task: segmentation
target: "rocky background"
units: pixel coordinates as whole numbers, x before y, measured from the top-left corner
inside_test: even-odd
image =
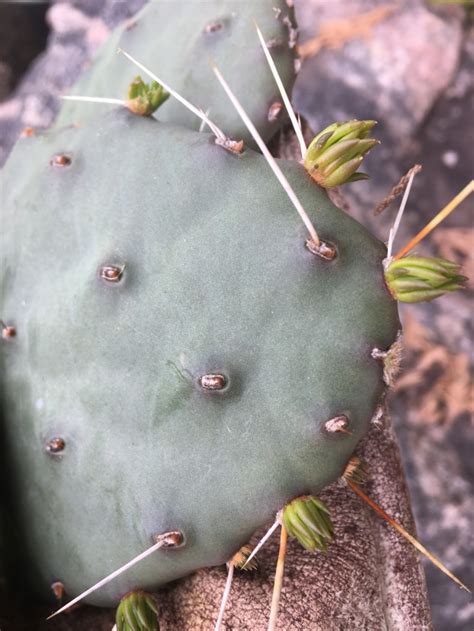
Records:
[[[474,19],[468,2],[405,0],[391,3],[379,0],[296,0],[302,64],[294,95],[294,105],[316,131],[331,122],[355,117],[379,120],[375,135],[384,142],[365,161],[372,179],[342,189],[351,211],[385,240],[397,208],[396,201],[377,217],[372,212],[403,174],[417,162],[424,168],[416,177],[397,242],[400,248],[473,177],[474,153]],[[470,362],[472,358],[472,289],[429,304],[403,310],[406,348],[403,372],[390,401],[408,477],[420,539],[468,585],[474,586],[471,528],[474,523],[472,401]],[[77,0],[73,2],[30,3],[0,2],[0,164],[5,160],[16,138],[24,126],[45,127],[51,125],[58,107],[58,96],[71,84],[106,37],[110,29],[136,12],[144,0]],[[474,279],[474,247],[472,211],[473,195],[417,249],[424,254],[440,254],[464,263],[466,274]],[[433,566],[425,565],[435,629],[439,631],[471,630],[474,625],[474,603]],[[40,53],[48,41],[48,55]]]

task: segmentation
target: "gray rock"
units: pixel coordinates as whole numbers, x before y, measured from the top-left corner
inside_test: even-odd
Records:
[[[129,2],[109,0],[79,0],[73,3],[56,1],[48,12],[48,19],[51,29],[47,51],[39,56],[11,98],[0,106],[0,165],[4,163],[9,152],[19,134],[24,127],[47,128],[52,124],[59,106],[58,96],[77,79],[81,71],[90,61],[94,54],[109,35],[110,30],[121,21],[129,18],[144,4],[146,0],[134,0]]]
[[[440,95],[452,81],[458,66],[463,36],[461,15],[457,11],[442,17],[431,11],[424,2],[403,2],[388,16],[368,31],[367,36],[350,40],[341,48],[334,50],[324,48],[315,56],[307,59],[302,67],[299,88],[295,92],[294,100],[298,111],[307,118],[315,130],[329,124],[328,113],[340,120],[351,118],[367,118],[367,112],[380,121],[384,131],[399,142],[414,133]],[[372,10],[383,3],[367,0],[356,0],[350,3],[334,0],[329,3],[325,0],[306,0],[297,4],[301,29],[301,42],[315,35],[320,25],[328,21],[344,19]]]

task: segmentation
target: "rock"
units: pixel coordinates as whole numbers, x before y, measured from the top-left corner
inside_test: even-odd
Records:
[[[4,162],[23,127],[46,128],[52,124],[59,106],[58,96],[77,79],[81,71],[108,36],[110,29],[121,21],[130,17],[144,4],[146,0],[136,0],[128,2],[116,2],[112,0],[79,0],[73,3],[56,1],[48,11],[48,19],[51,30],[47,51],[38,57],[11,98],[0,106],[0,167]]]
[[[430,10],[424,2],[404,2],[388,14],[379,16],[379,23],[360,30],[363,35],[350,40],[338,49],[321,48],[320,52],[304,61],[294,99],[296,107],[315,129],[322,128],[332,121],[331,116],[342,120],[350,118],[367,118],[369,111],[390,136],[399,141],[409,137],[415,132],[439,96],[451,82],[457,69],[463,37],[462,16],[457,12],[441,17]],[[348,20],[361,13],[367,15],[382,3],[366,0],[357,0],[349,4],[336,1],[329,3],[325,0],[306,0],[297,4],[301,29],[301,42],[316,34],[321,25],[334,20]]]

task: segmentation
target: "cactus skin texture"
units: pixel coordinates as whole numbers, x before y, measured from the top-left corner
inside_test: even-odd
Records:
[[[1,297],[0,313],[15,325],[18,335],[2,348],[1,384],[6,422],[6,445],[13,464],[11,483],[18,521],[27,529],[21,543],[30,556],[26,575],[36,575],[37,588],[47,598],[52,581],[61,580],[72,597],[150,546],[158,533],[179,529],[186,543],[178,549],[158,551],[88,598],[89,603],[112,606],[130,589],[150,590],[202,567],[226,563],[262,524],[294,497],[316,493],[340,476],[384,392],[382,363],[371,357],[372,348],[389,349],[400,329],[396,303],[385,288],[382,263],[386,248],[349,216],[335,207],[297,162],[279,162],[322,237],[337,246],[338,255],[331,263],[312,255],[305,246],[306,230],[262,156],[248,149],[238,157],[216,145],[211,136],[134,115],[124,108],[112,111],[84,127],[59,130],[19,140],[2,174]],[[327,432],[324,423],[343,414],[348,418],[350,432]],[[63,167],[49,161],[60,154],[70,157]]]
[[[295,52],[288,44],[292,40],[288,26],[293,30],[293,13],[284,0],[245,2],[238,0],[195,0],[182,3],[181,10],[177,9],[177,1],[151,2],[143,8],[131,22],[116,29],[112,34],[89,69],[85,71],[70,93],[81,95],[123,98],[127,91],[133,66],[116,51],[121,48],[130,53],[191,102],[204,110],[209,109],[211,119],[231,137],[253,145],[247,130],[217,82],[213,80],[209,61],[215,62],[226,76],[233,77],[233,85],[249,115],[266,141],[272,137],[285,120],[285,110],[274,104],[281,104],[281,99],[256,36],[255,21],[262,29],[286,89],[290,94],[295,78]],[[56,124],[82,123],[102,113],[105,106],[67,101],[62,107]],[[169,99],[156,114],[157,119],[199,130],[200,120],[173,99]]]

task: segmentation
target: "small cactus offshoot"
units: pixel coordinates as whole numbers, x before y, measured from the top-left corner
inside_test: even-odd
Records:
[[[169,93],[156,80],[148,84],[144,82],[140,76],[137,76],[130,85],[128,91],[128,98],[127,105],[130,110],[138,115],[149,116],[153,114],[158,108],[158,107],[168,99]]]
[[[396,299],[402,302],[413,303],[432,300],[449,292],[464,288],[467,278],[459,273],[461,269],[460,265],[442,258],[409,256],[396,260],[390,261],[385,271],[385,277],[389,290]]]
[[[157,616],[158,612],[154,599],[150,594],[142,591],[134,591],[125,595],[120,602],[116,611],[116,627],[117,631],[158,631],[159,628]]]
[[[313,496],[302,496],[295,499],[284,508],[282,517],[284,525],[290,537],[295,537],[304,548],[310,550],[314,550],[327,551],[327,545],[331,542],[333,535],[333,526],[330,518],[328,509],[323,502]]]
[[[330,188],[346,183],[369,178],[366,174],[357,171],[365,155],[380,141],[368,137],[376,121],[372,120],[352,120],[342,123],[333,123],[317,134],[307,149],[304,165],[310,176],[321,186],[325,188]]]

